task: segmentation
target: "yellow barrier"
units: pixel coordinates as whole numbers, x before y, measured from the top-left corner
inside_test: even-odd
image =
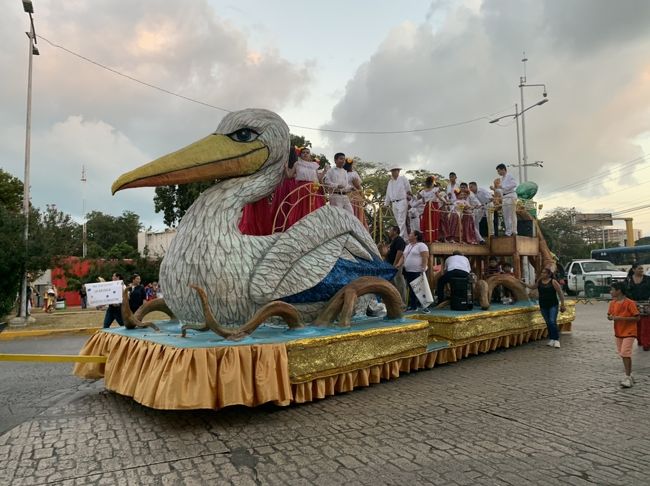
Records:
[[[26,354],[0,354],[0,361],[18,361],[25,362],[29,361],[40,362],[68,362],[91,363],[105,363],[107,359],[105,356],[96,356],[64,355],[48,355]]]

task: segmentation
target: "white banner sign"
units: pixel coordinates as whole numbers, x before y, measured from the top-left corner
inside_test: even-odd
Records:
[[[122,293],[123,283],[120,279],[119,281],[115,281],[85,284],[87,295],[87,305],[90,307],[111,304],[120,304],[122,301]]]

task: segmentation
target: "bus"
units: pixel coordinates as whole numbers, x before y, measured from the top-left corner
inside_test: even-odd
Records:
[[[591,251],[591,259],[605,260],[614,264],[619,270],[628,271],[633,263],[637,262],[638,263],[645,266],[650,266],[650,245],[641,245],[643,246],[627,247],[615,247],[603,249],[596,249]]]

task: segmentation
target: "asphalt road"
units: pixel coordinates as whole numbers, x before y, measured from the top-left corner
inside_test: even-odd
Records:
[[[0,362],[0,435],[15,426],[33,417],[62,400],[68,399],[78,391],[79,387],[88,385],[72,375],[73,363],[6,362]],[[0,341],[0,353],[17,354],[77,354],[89,336],[70,336],[70,337],[27,339]]]

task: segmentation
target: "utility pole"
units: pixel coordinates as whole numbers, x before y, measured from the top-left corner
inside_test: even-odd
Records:
[[[27,267],[29,232],[29,210],[30,188],[30,159],[31,137],[31,117],[32,95],[32,76],[33,56],[40,54],[36,45],[37,43],[33,18],[33,5],[31,0],[23,0],[23,7],[25,12],[28,13],[30,20],[30,31],[26,33],[29,40],[28,63],[27,104],[26,125],[25,152],[24,177],[23,209],[24,219],[24,236],[25,266],[23,269],[23,277],[21,286],[18,316],[10,321],[10,325],[21,326],[26,325],[31,319],[28,314],[28,308],[29,304],[27,296],[28,278]]]
[[[82,189],[82,216],[83,220],[82,231],[82,258],[86,258],[87,254],[87,242],[86,209],[86,182],[87,182],[85,165],[82,165],[81,177]]]

